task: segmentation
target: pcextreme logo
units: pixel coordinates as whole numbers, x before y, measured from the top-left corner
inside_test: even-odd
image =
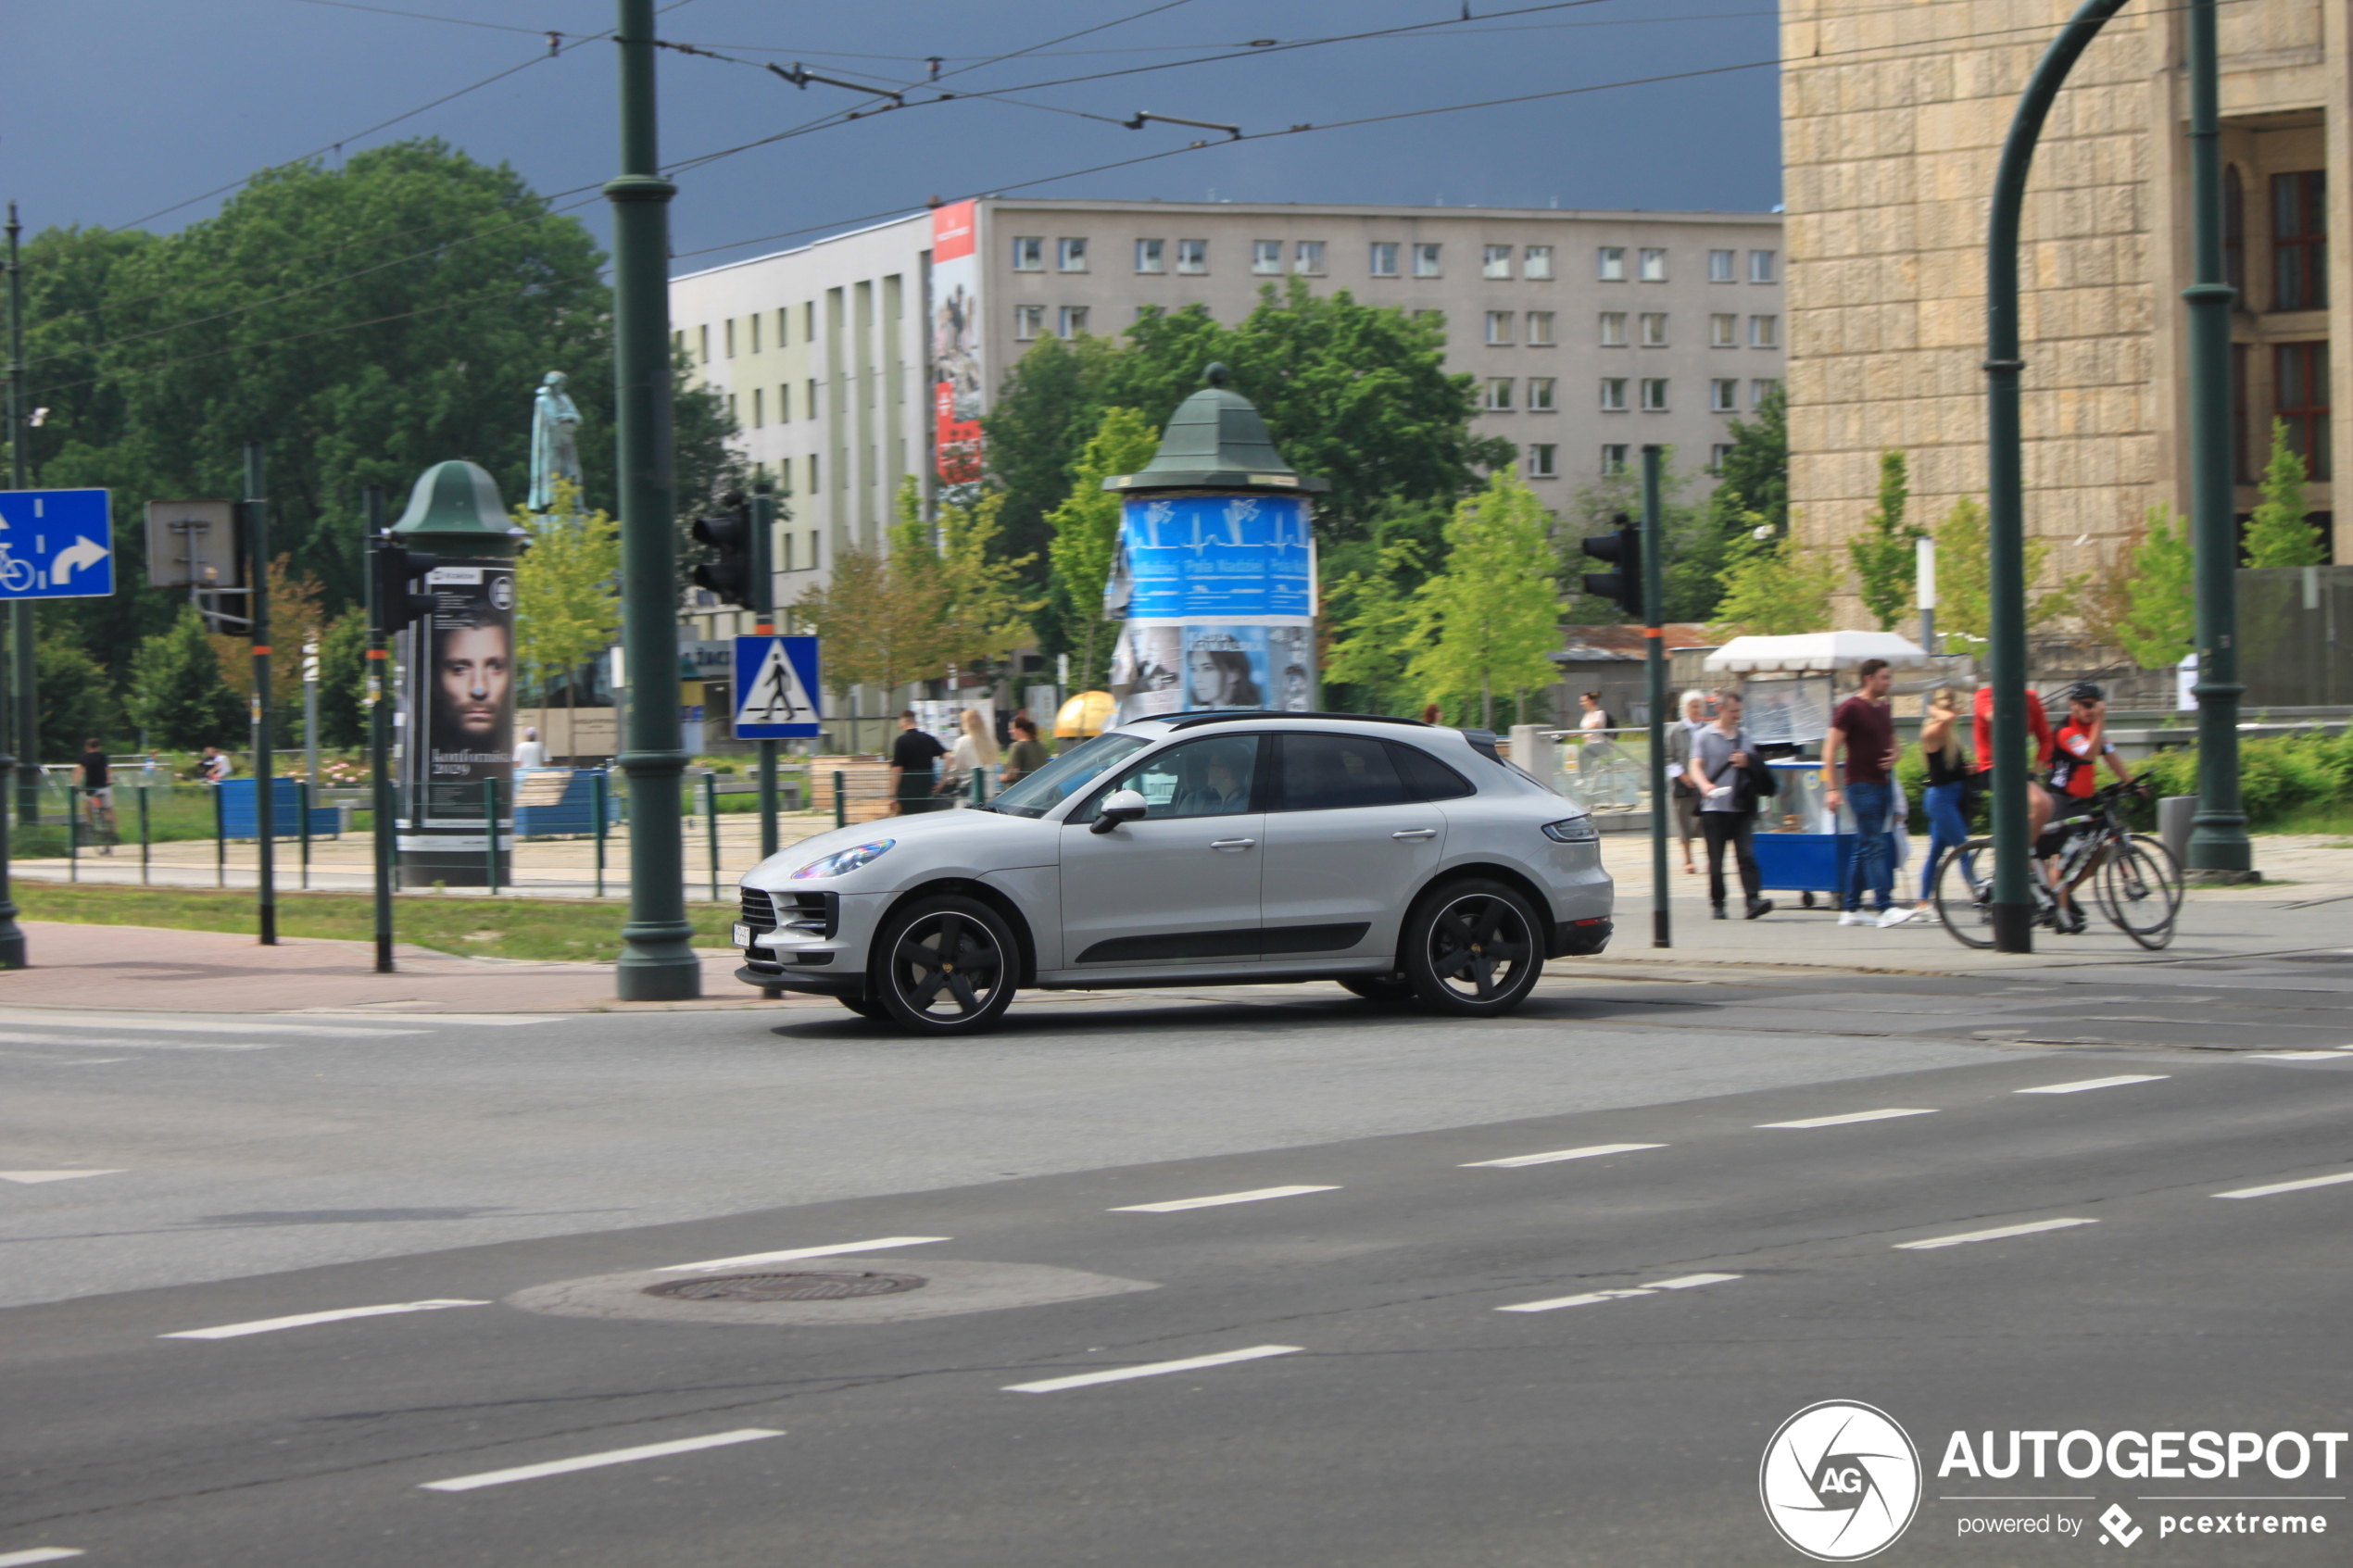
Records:
[[[1817,1561],[1843,1562],[1869,1558],[1895,1541],[1911,1523],[1920,1500],[1922,1466],[1915,1445],[1895,1420],[1872,1406],[1846,1400],[1826,1400],[1808,1406],[1785,1421],[1767,1445],[1759,1474],[1760,1495],[1768,1521],[1789,1546]]]

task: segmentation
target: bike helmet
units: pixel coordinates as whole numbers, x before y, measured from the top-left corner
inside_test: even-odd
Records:
[[[2104,700],[2105,696],[2103,688],[2095,683],[2086,681],[2077,683],[2069,689],[2068,697],[2072,702],[2098,702]]]

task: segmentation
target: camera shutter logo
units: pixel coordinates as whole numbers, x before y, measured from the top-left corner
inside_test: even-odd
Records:
[[[1807,1407],[1785,1421],[1768,1445],[1760,1469],[1760,1494],[1768,1519],[1789,1546],[1818,1561],[1844,1562],[1869,1558],[1895,1541],[1909,1524],[1920,1500],[1922,1469],[1916,1448],[1897,1422],[1876,1408],[1850,1401],[1828,1400]]]

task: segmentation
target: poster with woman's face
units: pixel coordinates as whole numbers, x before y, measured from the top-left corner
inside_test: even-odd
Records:
[[[497,782],[504,804],[511,778],[514,715],[513,567],[504,560],[438,567],[427,581],[437,605],[412,640],[423,652],[416,680],[422,698],[410,711],[422,710],[426,722],[416,745],[428,822],[481,821],[484,781]]]
[[[1265,709],[1276,705],[1269,700],[1268,628],[1258,626],[1189,625],[1183,628],[1187,709]]]

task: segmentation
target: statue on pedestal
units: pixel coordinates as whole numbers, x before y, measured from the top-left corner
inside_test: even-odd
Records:
[[[549,371],[535,393],[527,509],[544,515],[557,506],[558,484],[568,481],[574,489],[574,505],[578,504],[583,474],[576,444],[581,414],[565,391],[567,377],[563,371]]]

